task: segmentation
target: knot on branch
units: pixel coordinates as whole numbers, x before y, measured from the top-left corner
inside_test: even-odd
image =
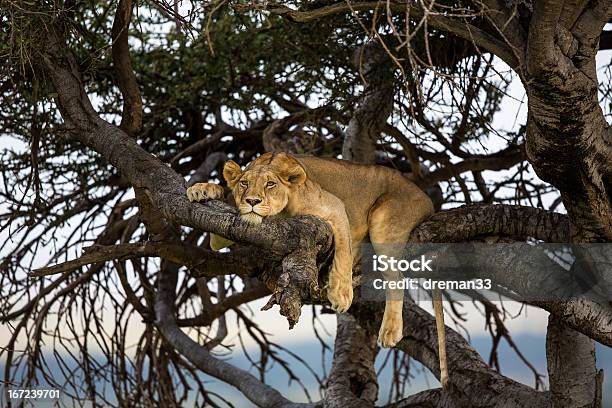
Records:
[[[285,256],[281,264],[280,272],[277,279],[266,279],[266,283],[273,292],[269,300],[262,310],[268,310],[275,304],[280,305],[280,313],[287,318],[290,330],[298,322],[301,312],[302,301],[311,300],[321,300],[321,292],[319,282],[319,268],[316,262],[317,255],[315,246],[308,248],[299,248]]]

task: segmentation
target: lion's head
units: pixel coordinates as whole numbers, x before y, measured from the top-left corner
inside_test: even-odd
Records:
[[[290,197],[294,190],[306,181],[306,172],[300,163],[294,158],[284,153],[266,153],[253,161],[242,171],[239,165],[231,160],[225,163],[223,171],[223,176],[232,192],[242,218],[252,223],[261,223],[264,218],[278,214],[286,207]]]

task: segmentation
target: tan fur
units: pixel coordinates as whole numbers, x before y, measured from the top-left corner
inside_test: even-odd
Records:
[[[335,243],[335,252],[327,289],[328,299],[335,310],[342,313],[347,311],[353,299],[352,270],[360,244],[368,235],[377,253],[387,244],[401,244],[406,243],[413,228],[433,213],[433,205],[428,196],[399,172],[382,166],[356,164],[346,161],[305,156],[294,156],[283,153],[267,153],[252,161],[243,172],[233,160],[226,163],[223,175],[233,193],[236,204],[243,218],[251,222],[260,222],[264,217],[278,216],[315,215],[327,221],[332,227]],[[388,294],[384,315],[379,334],[379,343],[384,347],[393,347],[402,337],[403,324],[402,315],[403,290]],[[189,188],[187,193],[190,200],[197,200],[201,197],[220,198],[218,186],[207,183],[200,183]],[[395,279],[399,275],[390,273],[384,278]]]

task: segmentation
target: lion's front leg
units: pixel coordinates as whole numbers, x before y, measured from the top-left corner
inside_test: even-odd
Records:
[[[352,256],[350,230],[343,227],[337,228],[332,223],[332,230],[334,231],[335,249],[334,257],[328,281],[327,296],[332,308],[339,313],[343,313],[348,310],[353,300],[352,271],[353,260]]]
[[[308,207],[300,205],[293,206],[288,213],[289,216],[300,215],[313,215],[321,218],[330,224],[334,238],[335,250],[327,286],[327,297],[333,309],[340,313],[347,312],[353,300],[352,271],[353,262],[351,232],[348,217],[343,202],[336,196],[324,190],[320,190],[318,205]]]
[[[187,189],[187,197],[192,202],[202,201],[214,199],[222,199],[224,196],[224,190],[222,186],[214,183],[197,183]],[[231,246],[233,242],[225,238],[212,233],[210,233],[210,248],[215,251]]]
[[[325,207],[328,211],[323,214],[314,214],[322,216],[331,226],[334,237],[335,251],[331,269],[328,280],[327,291],[327,296],[332,308],[339,313],[345,313],[349,308],[353,299],[352,274],[353,261],[350,225],[342,201],[330,194],[326,199]]]

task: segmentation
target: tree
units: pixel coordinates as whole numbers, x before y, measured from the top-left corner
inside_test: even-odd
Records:
[[[243,223],[230,206],[220,202],[188,203],[184,185],[218,178],[220,164],[228,157],[244,164],[268,149],[347,158],[394,167],[408,173],[445,208],[415,229],[411,242],[459,242],[479,240],[566,242],[609,242],[612,237],[611,184],[612,131],[599,98],[610,106],[609,84],[598,83],[595,58],[599,50],[612,48],[612,32],[603,30],[612,17],[612,3],[604,0],[582,1],[339,2],[249,3],[238,2],[92,1],[1,2],[2,135],[13,147],[3,151],[2,232],[8,239],[2,253],[2,320],[11,334],[0,350],[5,362],[3,383],[24,388],[48,381],[78,401],[125,406],[182,406],[195,385],[199,404],[222,405],[224,398],[202,380],[202,372],[235,387],[256,406],[373,406],[377,396],[375,335],[382,316],[382,305],[356,301],[347,315],[338,316],[332,370],[321,384],[325,394],[320,403],[294,403],[264,380],[269,362],[281,363],[290,378],[301,381],[278,353],[285,348],[271,341],[244,309],[249,302],[266,296],[294,326],[304,305],[325,302],[321,292],[332,242],[329,228],[320,218],[299,217],[253,226]],[[446,327],[451,387],[404,396],[398,391],[396,406],[600,406],[602,374],[595,369],[594,340],[612,346],[612,307],[607,300],[574,299],[531,303],[550,312],[546,338],[550,391],[534,389],[503,376],[483,360],[460,334]],[[408,356],[438,375],[434,318],[414,303],[405,303],[404,337],[394,352],[398,389]],[[242,335],[254,338],[261,347],[256,376],[218,357],[228,331],[227,313],[236,312]],[[526,88],[528,112],[525,125],[512,129],[496,129],[492,125],[513,74]],[[496,339],[509,338],[498,307],[485,299],[476,299],[487,311]],[[227,253],[209,252],[207,232],[218,233],[242,244]],[[513,287],[505,270],[491,271],[497,287]],[[132,355],[129,334],[139,321],[143,323]],[[51,377],[47,368],[53,362],[63,370],[63,379]],[[111,393],[99,386],[103,379],[113,384]],[[110,329],[103,322],[110,312],[115,323]],[[503,146],[492,154],[480,146]],[[95,344],[103,355],[87,353]],[[553,212],[562,206],[568,214]]]

